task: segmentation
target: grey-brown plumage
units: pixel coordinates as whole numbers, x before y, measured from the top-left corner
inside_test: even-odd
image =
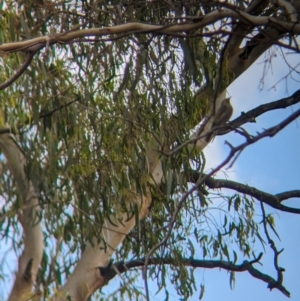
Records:
[[[230,98],[227,98],[223,100],[220,106],[215,115],[213,123],[211,128],[212,130],[217,127],[224,125],[227,121],[228,122],[233,112],[233,108],[230,102]],[[211,134],[207,136],[207,140],[208,142],[211,138],[212,134]]]
[[[226,123],[230,118],[233,112],[233,108],[230,102],[230,98],[227,98],[222,101],[221,105],[217,111],[215,115],[214,120],[212,127],[217,127],[222,125]]]

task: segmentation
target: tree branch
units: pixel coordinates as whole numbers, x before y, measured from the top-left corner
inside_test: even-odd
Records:
[[[32,125],[33,120],[32,118],[28,118],[20,124],[17,125],[16,129],[8,127],[0,129],[0,135],[10,133],[14,134],[18,134],[24,126],[31,125]],[[78,97],[65,104],[63,104],[56,108],[48,112],[41,112],[39,115],[39,119],[47,118],[52,116],[53,114],[62,109],[67,107],[80,100],[80,97]]]
[[[261,259],[263,255],[261,252],[258,257],[251,261],[245,261],[239,265],[234,264],[230,262],[215,260],[201,260],[186,258],[184,258],[179,262],[173,258],[169,257],[161,258],[152,258],[148,260],[148,265],[164,265],[169,264],[175,266],[183,265],[195,268],[205,268],[209,269],[220,268],[229,271],[239,272],[243,272],[248,271],[252,276],[265,282],[268,284],[268,288],[272,289],[275,288],[282,292],[285,295],[289,297],[290,293],[283,285],[268,275],[261,272],[253,267],[253,264],[258,263]],[[125,262],[120,262],[110,265],[106,267],[99,267],[100,270],[102,270],[101,274],[105,277],[107,281],[111,280],[113,278],[118,274],[123,273],[131,269],[145,266],[145,262],[146,258],[142,258],[135,260],[131,261],[124,263]]]
[[[88,245],[77,264],[75,269],[67,280],[64,286],[60,288],[56,294],[50,299],[53,301],[65,301],[68,297],[71,297],[72,301],[85,301],[98,289],[102,287],[106,284],[106,280],[102,274],[105,269],[101,271],[98,267],[99,265],[104,266],[109,265],[110,259],[111,256],[136,224],[137,217],[134,214],[129,220],[127,213],[112,215],[103,222],[102,230],[100,240],[94,239],[93,244]],[[151,195],[149,191],[147,195],[142,197],[138,194],[132,197],[139,207],[139,218],[142,219],[149,213],[149,209],[151,202]]]
[[[291,22],[295,22],[296,23],[298,19],[297,18],[297,13],[294,7],[291,3],[284,0],[272,0],[271,2],[276,5],[277,5],[282,8],[290,20]]]
[[[280,253],[284,250],[278,251],[276,246],[274,242],[271,238],[268,231],[267,226],[268,221],[266,216],[264,206],[262,202],[261,203],[261,208],[263,216],[263,224],[265,232],[265,234],[268,240],[268,242],[270,246],[274,253],[274,265],[277,272],[277,281],[274,283],[269,283],[269,286],[267,286],[271,289],[275,287],[277,286],[275,285],[282,285],[283,279],[283,273],[285,270],[285,269],[279,266],[278,261]]]
[[[3,90],[9,86],[21,76],[30,64],[33,58],[37,51],[28,51],[27,56],[25,61],[16,72],[12,77],[2,84],[0,86],[0,90]]]
[[[246,141],[238,146],[237,147],[233,147],[230,143],[226,141],[225,143],[229,146],[231,150],[226,159],[218,166],[222,167],[231,162],[229,166],[232,166],[238,157],[246,147],[257,142],[258,141],[266,137],[272,137],[274,136],[292,122],[300,116],[300,109],[291,114],[288,118],[287,118],[280,123],[275,126],[272,127],[255,136],[252,136],[249,134],[244,130],[240,131],[241,130],[235,130],[242,135],[246,138]],[[213,169],[216,170],[218,169]]]
[[[18,218],[23,228],[24,240],[24,249],[19,261],[18,269],[12,290],[9,297],[8,301],[17,301],[28,300],[42,259],[44,247],[43,240],[43,235],[40,220],[40,210],[39,203],[36,192],[31,181],[27,177],[25,173],[26,159],[13,137],[9,134],[0,135],[0,146],[7,160],[7,163],[16,181],[23,203],[18,214]]]
[[[197,132],[190,137],[190,139],[184,142],[167,153],[163,154],[170,157],[179,151],[185,146],[192,143],[196,142],[197,146],[202,151],[208,143],[206,139],[207,135],[212,135],[210,134],[219,135],[224,135],[228,133],[246,123],[251,122],[255,122],[256,118],[261,115],[269,111],[286,108],[291,106],[300,102],[300,90],[297,90],[292,96],[285,98],[259,106],[251,110],[246,113],[242,112],[240,117],[239,117],[234,120],[212,130],[209,129],[213,120],[208,120],[205,122],[203,124]],[[218,97],[218,101],[222,100],[225,96],[225,91]],[[294,117],[291,118],[295,119]]]
[[[232,18],[235,20],[247,25],[260,26],[280,27],[283,32],[290,32],[293,34],[300,34],[300,24],[293,22],[284,21],[275,17],[263,16],[254,16],[248,13],[238,9],[218,9],[198,18],[200,21],[192,22],[188,22],[180,24],[162,25],[154,25],[135,22],[119,25],[109,27],[88,29],[71,31],[53,35],[39,37],[23,41],[7,43],[0,45],[0,51],[7,52],[23,51],[32,47],[37,47],[41,48],[50,45],[61,43],[65,44],[73,40],[92,36],[94,37],[99,36],[120,34],[127,33],[151,33],[169,35],[179,32],[185,32],[199,29],[224,19]]]
[[[272,102],[261,105],[245,113],[243,111],[239,117],[232,121],[227,123],[226,125],[221,128],[215,130],[215,135],[224,135],[228,133],[246,123],[251,122],[255,122],[255,119],[265,113],[269,111],[280,109],[284,109],[289,107],[300,102],[300,90],[295,91],[291,96],[277,100],[277,101]]]
[[[274,195],[268,193],[253,187],[239,183],[234,181],[219,179],[215,179],[211,177],[206,177],[204,183],[208,187],[212,189],[219,189],[224,188],[231,189],[244,194],[251,196],[264,203],[278,210],[291,213],[300,214],[300,209],[296,208],[292,208],[281,204],[282,201],[289,198],[296,197],[300,198],[300,190],[295,190]],[[196,183],[199,178],[199,173],[195,171],[192,171],[190,179],[192,183]]]

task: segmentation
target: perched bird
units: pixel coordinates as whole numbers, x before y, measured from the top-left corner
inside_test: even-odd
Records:
[[[214,117],[214,120],[211,128],[212,130],[217,127],[224,125],[230,118],[233,112],[233,108],[230,102],[230,98],[227,98],[222,101],[222,102]],[[207,141],[209,141],[211,138],[212,134],[209,134],[207,137]]]
[[[233,112],[233,108],[230,102],[230,98],[227,98],[223,100],[220,106],[215,115],[214,120],[212,127],[212,128],[220,126],[225,124],[230,118]]]

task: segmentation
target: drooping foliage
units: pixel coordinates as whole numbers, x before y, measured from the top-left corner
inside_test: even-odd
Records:
[[[71,42],[45,46],[32,60],[26,72],[0,93],[0,123],[10,127],[27,159],[26,173],[39,193],[42,225],[46,243],[42,265],[36,286],[46,299],[66,280],[85,247],[95,237],[99,238],[104,219],[116,212],[125,211],[129,218],[136,214],[137,225],[114,255],[114,261],[144,257],[150,249],[165,237],[171,217],[182,194],[189,189],[191,170],[204,172],[205,162],[204,155],[187,145],[170,156],[169,151],[189,139],[192,130],[211,109],[210,101],[218,84],[218,94],[234,80],[235,75],[228,71],[227,58],[222,58],[222,52],[228,37],[224,32],[232,30],[236,24],[225,21],[190,32],[167,35],[145,32],[98,37],[84,37]],[[242,255],[251,260],[259,254],[252,253],[254,242],[263,241],[254,214],[254,201],[241,193],[231,196],[207,196],[201,189],[191,194],[181,209],[168,244],[155,251],[157,256],[172,257],[174,265],[148,268],[159,287],[168,291],[167,276],[184,299],[192,295],[196,288],[193,269],[184,266],[181,258],[219,259],[237,263]],[[238,6],[240,1],[221,3],[209,1],[75,1],[3,1],[0,16],[0,44],[46,35],[54,35],[81,29],[109,27],[130,22],[141,22],[168,26],[188,15],[192,21],[222,7]],[[16,254],[20,254],[22,242],[17,216],[22,204],[8,168],[3,164],[0,180],[0,193],[2,197],[0,237],[13,247]],[[0,84],[12,77],[26,59],[26,53],[17,52],[1,57]],[[137,203],[127,201],[137,193],[145,196],[148,188],[151,192],[153,201],[150,213],[146,219],[139,221]],[[146,159],[146,152],[160,152],[164,175],[162,187],[151,184],[151,170],[156,163]],[[119,294],[131,297],[142,292],[131,285],[123,287]],[[265,4],[259,14],[272,14],[273,5]],[[57,245],[62,254],[57,258],[54,250]],[[132,281],[136,275],[132,272],[125,275]],[[220,60],[224,66],[220,74]],[[217,218],[215,208],[220,208]],[[247,7],[250,1],[243,1]]]

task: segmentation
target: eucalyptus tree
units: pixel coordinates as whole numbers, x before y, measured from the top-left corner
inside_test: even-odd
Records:
[[[283,282],[283,269],[280,265],[280,253],[268,232],[274,227],[272,216],[265,213],[264,204],[282,211],[299,214],[300,209],[284,205],[284,201],[292,197],[300,197],[299,190],[272,195],[241,183],[213,178],[217,171],[233,163],[245,148],[265,138],[274,136],[300,115],[299,110],[275,126],[255,135],[246,132],[241,126],[270,111],[289,106],[300,101],[299,93],[253,109],[228,123],[217,124],[215,119],[228,87],[271,47],[286,48],[295,53],[299,51],[297,36],[300,32],[298,1],[283,0],[221,1],[104,1],[100,0],[78,1],[2,1],[0,46],[1,58],[0,87],[1,127],[0,131],[1,163],[1,237],[19,259],[9,300],[86,300],[92,296],[101,296],[100,289],[116,276],[121,277],[123,284],[115,294],[104,299],[149,297],[148,278],[156,280],[158,287],[168,293],[167,279],[171,279],[178,294],[185,298],[192,296],[198,284],[192,273],[198,268],[220,268],[230,271],[230,281],[234,282],[234,273],[246,272],[286,295],[290,294]],[[215,135],[223,135],[234,130],[245,138],[245,142],[235,147],[229,144],[231,154],[215,168],[205,175],[205,158],[202,151]],[[211,224],[207,217],[215,201],[209,191],[228,187],[236,192],[233,196],[223,197],[227,210],[222,212],[223,224]],[[273,249],[275,278],[261,272],[257,266],[263,254],[256,254],[252,249],[254,240],[270,243]],[[4,268],[7,257],[3,257],[0,275],[5,286],[9,281]],[[132,285],[140,275],[144,280],[144,289]],[[261,214],[261,221],[254,218],[255,214]]]

